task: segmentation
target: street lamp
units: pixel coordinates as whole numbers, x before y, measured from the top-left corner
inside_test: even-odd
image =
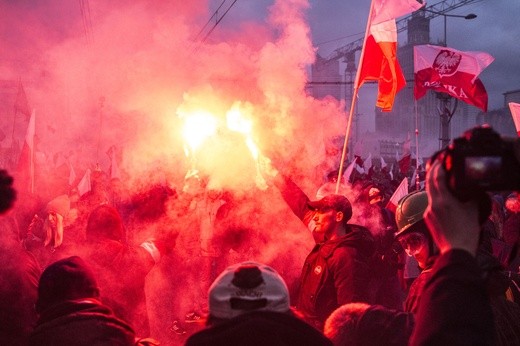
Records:
[[[455,100],[455,103],[452,109],[449,108],[451,101],[452,97],[448,94],[437,92],[437,98],[440,99],[441,103],[439,111],[440,113],[440,132],[439,130],[440,150],[448,146],[451,137],[450,132],[450,122],[452,117],[456,110],[458,104],[458,100]],[[439,12],[434,11],[424,8],[423,10],[434,14],[439,15],[444,17],[444,40],[443,45],[447,48],[447,17],[462,18],[468,20],[476,19],[477,15],[472,13],[465,15],[461,15],[447,14]]]
[[[471,20],[477,18],[477,15],[473,13],[467,14],[468,15],[463,15],[447,14],[431,10],[424,8],[423,10],[427,12],[442,16],[444,17],[444,38],[443,42],[444,46],[447,46],[447,17],[462,18],[467,20]]]

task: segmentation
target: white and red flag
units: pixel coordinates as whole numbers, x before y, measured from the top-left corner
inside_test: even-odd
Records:
[[[73,186],[74,182],[75,182],[77,177],[74,169],[71,163],[69,162],[68,161],[69,169],[69,178],[68,180],[69,186]]]
[[[405,177],[391,197],[386,207],[388,209],[395,213],[398,203],[400,199],[408,194],[408,181],[406,177]]]
[[[364,161],[363,164],[364,171],[367,173],[369,172],[372,166],[372,157],[370,152],[368,156]]]
[[[520,104],[512,102],[508,103],[512,116],[515,126],[518,135],[520,138]]]
[[[387,168],[387,164],[383,157],[381,155],[380,159],[381,163],[381,169],[385,168],[386,166]]]
[[[351,175],[354,169],[357,164],[357,161],[355,160],[353,160],[347,167],[344,174],[344,179],[348,184]]]
[[[78,193],[80,197],[87,193],[91,191],[91,170],[87,169],[83,177],[80,181],[77,186]]]
[[[415,80],[414,93],[415,99],[419,99],[425,95],[428,89],[440,92],[446,93],[456,98],[481,109],[486,112],[487,110],[488,98],[486,90],[478,76],[494,59],[490,54],[483,52],[464,52],[456,50],[452,48],[429,45],[418,45],[414,47],[414,66]]]
[[[24,142],[17,164],[16,187],[18,191],[29,193],[34,193],[34,149],[35,127],[35,111],[33,110],[30,117]]]
[[[369,17],[368,30],[368,34],[365,40],[360,60],[359,72],[357,82],[355,86],[357,89],[366,81],[378,81],[378,96],[376,105],[383,111],[391,111],[393,106],[395,95],[405,86],[406,82],[402,71],[397,59],[397,30],[395,18],[408,14],[424,6],[416,0],[372,0],[371,14]]]

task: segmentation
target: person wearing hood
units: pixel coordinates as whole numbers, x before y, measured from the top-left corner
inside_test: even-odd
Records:
[[[296,302],[296,308],[303,316],[308,323],[321,330],[326,319],[335,309],[344,304],[352,302],[363,302],[372,303],[370,261],[374,255],[375,245],[373,237],[368,229],[361,226],[347,223],[352,216],[352,207],[347,197],[337,194],[330,194],[316,201],[311,201],[307,195],[289,178],[280,174],[269,163],[266,167],[266,173],[273,177],[273,183],[280,191],[283,198],[296,216],[311,230],[315,244],[305,261],[300,278]]]
[[[26,249],[34,253],[42,266],[44,267],[58,258],[63,257],[63,246],[66,221],[70,210],[70,199],[68,195],[64,194],[56,197],[47,203],[45,207],[38,213],[34,215],[28,228],[26,237],[23,240],[23,244]]]
[[[107,205],[102,205],[93,210],[89,216],[86,231],[86,240],[82,253],[84,257],[91,265],[93,271],[96,275],[101,289],[103,301],[112,307],[117,316],[131,324],[139,336],[149,337],[150,331],[146,300],[145,287],[147,275],[166,253],[170,252],[175,245],[176,234],[167,230],[157,231],[154,239],[146,240],[137,247],[126,243],[126,232],[121,217],[115,208]]]
[[[39,316],[37,323],[29,338],[29,345],[135,345],[135,332],[132,327],[114,315],[111,309],[100,301],[100,293],[95,275],[86,263],[80,257],[72,256],[53,263],[42,273],[38,287],[38,298],[35,306]]]

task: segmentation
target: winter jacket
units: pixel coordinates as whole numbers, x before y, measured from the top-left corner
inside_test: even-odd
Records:
[[[373,292],[371,292],[372,282],[370,263],[374,256],[375,246],[374,239],[369,230],[361,226],[348,224],[346,235],[339,238],[316,244],[306,259],[301,274],[296,308],[302,313],[307,321],[319,329],[321,329],[325,320],[337,307],[350,302],[370,302]],[[286,177],[277,177],[275,183],[286,202],[296,216],[300,218],[307,228],[315,212],[308,205],[309,199],[305,194],[293,181]]]
[[[300,279],[300,287],[296,307],[304,315],[308,322],[321,329],[325,320],[335,309],[344,304],[352,302],[371,302],[372,293],[370,290],[372,277],[369,263],[374,251],[374,244],[372,236],[366,228],[355,225],[348,225],[348,233],[340,238],[316,245],[306,258]]]
[[[73,345],[78,346],[105,345],[109,346],[118,345],[134,345],[135,341],[135,337],[133,329],[123,321],[117,318],[109,308],[101,304],[98,300],[89,298],[89,299],[66,301],[52,306],[44,311],[40,317],[36,327],[30,337],[29,345],[40,346],[50,345],[57,346],[66,346]]]
[[[410,287],[408,294],[404,303],[404,311],[409,312],[416,314],[419,307],[420,299],[423,290],[426,283],[430,278],[432,274],[432,268],[437,257],[436,255],[429,257],[426,266],[419,275],[413,282]]]
[[[105,239],[96,242],[87,244],[85,258],[91,266],[97,277],[101,294],[101,300],[113,309],[116,315],[131,324],[139,337],[149,337],[149,324],[146,306],[145,287],[145,280],[147,275],[153,267],[155,263],[151,255],[143,247],[129,247],[117,241]]]
[[[332,342],[312,327],[291,314],[267,311],[257,311],[238,316],[226,322],[208,328],[198,332],[189,337],[185,345],[190,346],[229,345],[242,346],[240,345],[255,346],[261,346],[268,345],[283,346],[298,345],[321,346],[332,345]]]
[[[493,345],[495,341],[495,333],[493,321],[493,315],[486,287],[485,281],[482,277],[482,272],[474,257],[464,250],[452,250],[439,256],[434,265],[431,276],[424,288],[416,317],[416,325],[409,345]]]

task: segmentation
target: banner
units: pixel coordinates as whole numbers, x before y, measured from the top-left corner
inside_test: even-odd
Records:
[[[446,93],[458,99],[481,109],[485,112],[487,111],[488,99],[487,92],[482,82],[477,77],[487,66],[493,62],[494,58],[486,52],[464,52],[456,50],[452,48],[429,45],[419,45],[414,47],[414,70],[415,78],[414,93],[415,99],[419,99],[424,96],[429,89],[439,92]]]

